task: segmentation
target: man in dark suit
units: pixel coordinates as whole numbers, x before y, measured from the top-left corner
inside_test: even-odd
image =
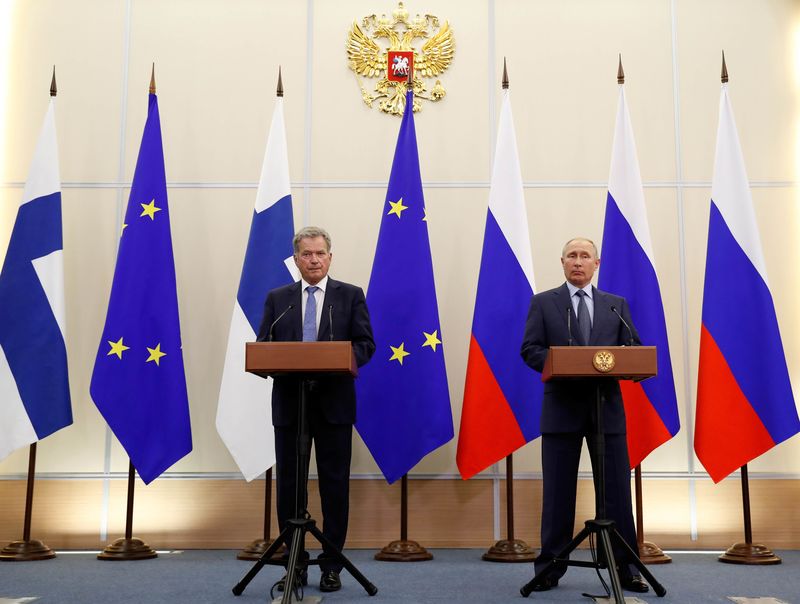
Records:
[[[640,345],[625,298],[598,290],[590,284],[600,261],[595,244],[588,239],[577,238],[567,242],[562,251],[561,262],[567,282],[559,287],[532,297],[521,352],[524,362],[541,373],[550,346],[587,345],[595,346]],[[541,416],[543,481],[543,504],[541,524],[542,551],[535,561],[537,575],[571,540],[574,531],[577,478],[583,438],[587,439],[594,469],[594,445],[596,433],[596,396],[598,380],[549,381],[545,386]],[[607,517],[615,521],[617,530],[635,553],[637,546],[631,506],[629,457],[627,449],[625,416],[619,384],[614,380],[601,380],[601,390],[603,431],[605,435],[605,484]],[[648,591],[648,585],[641,579],[626,552],[614,550],[622,586],[626,589],[638,592]],[[534,590],[545,591],[557,586],[567,567],[561,566],[553,569]]]
[[[258,336],[258,341],[309,341],[348,340],[352,342],[357,365],[362,367],[376,350],[364,294],[361,288],[331,279],[327,275],[332,258],[330,237],[325,230],[315,227],[305,227],[296,234],[293,241],[294,261],[302,276],[300,281],[270,291],[266,299],[264,313]],[[356,416],[356,398],[353,378],[349,376],[334,376],[311,381],[306,398],[309,429],[314,445],[323,522],[322,533],[341,551],[345,542],[348,523],[352,429]],[[283,530],[288,519],[295,518],[295,508],[298,416],[297,412],[300,378],[280,377],[274,379],[272,395],[272,417],[275,433],[278,521]],[[340,589],[341,564],[332,559],[320,562],[321,572],[320,590],[328,592]],[[304,586],[307,582],[307,573],[304,568],[299,577]],[[330,558],[332,552],[324,550],[322,558]]]

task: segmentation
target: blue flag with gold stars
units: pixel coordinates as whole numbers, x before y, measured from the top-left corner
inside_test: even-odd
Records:
[[[150,93],[148,112],[120,240],[107,315],[91,379],[90,392],[95,404],[126,451],[143,481],[149,483],[192,450],[189,408],[182,353],[175,271],[172,248],[165,171],[157,97]]]
[[[357,381],[357,429],[388,482],[392,483],[404,475],[428,454],[453,438],[453,424],[443,351],[443,337],[440,327],[412,107],[413,95],[409,92],[397,142],[367,296],[377,350],[371,361],[361,369]]]

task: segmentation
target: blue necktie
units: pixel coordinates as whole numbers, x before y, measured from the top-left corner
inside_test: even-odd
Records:
[[[583,340],[583,345],[588,345],[590,339],[591,327],[591,320],[587,304],[585,300],[587,293],[583,290],[578,290],[575,295],[579,297],[577,316],[579,329],[580,334]]]
[[[314,294],[319,288],[315,286],[308,286],[306,289],[308,295],[303,324],[303,341],[317,341],[317,336],[316,315],[317,303]]]

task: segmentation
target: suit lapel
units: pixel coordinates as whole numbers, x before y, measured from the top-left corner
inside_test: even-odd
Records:
[[[289,289],[289,304],[293,304],[294,308],[290,312],[286,319],[289,319],[289,329],[290,331],[288,341],[302,341],[302,297],[301,282],[299,281],[291,285]]]
[[[577,342],[579,335],[573,330],[577,324],[577,317],[575,316],[567,285],[564,283],[556,292],[554,303],[556,303],[558,315],[560,316],[567,334],[567,339],[571,339]],[[570,317],[568,321],[568,314]]]

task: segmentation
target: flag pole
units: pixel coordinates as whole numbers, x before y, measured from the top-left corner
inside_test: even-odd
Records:
[[[379,551],[373,558],[380,561],[401,562],[408,562],[427,561],[433,559],[433,555],[417,542],[412,540],[408,540],[408,478],[406,473],[401,479],[401,508],[400,539],[390,543]]]
[[[102,552],[97,555],[98,560],[136,560],[149,559],[157,557],[157,552],[140,539],[132,537],[132,529],[136,471],[133,462],[129,459],[125,537],[116,540],[111,544],[107,545]],[[149,94],[156,94],[156,87],[153,62],[151,70],[151,78],[149,88]]]
[[[719,561],[726,563],[754,565],[763,565],[780,564],[782,560],[763,544],[752,544],[752,531],[750,507],[749,478],[747,464],[740,467],[743,503],[743,517],[745,537],[745,543],[735,543],[719,557]],[[723,85],[728,83],[729,78],[723,49],[722,54],[721,81]]]
[[[525,541],[514,538],[514,504],[513,483],[514,479],[513,472],[513,452],[506,457],[506,507],[507,533],[506,538],[495,543],[482,557],[483,561],[500,562],[532,562],[535,558],[537,553]],[[502,89],[506,91],[509,87],[509,82],[506,58],[504,57],[502,84]]]
[[[265,480],[264,515],[263,530],[263,537],[253,541],[239,552],[236,556],[238,560],[251,561],[259,560],[264,553],[274,541],[271,537],[272,480],[272,467],[266,469]],[[284,96],[284,92],[282,80],[281,68],[279,65],[279,70],[277,82],[276,95],[279,99]],[[273,557],[276,558],[282,557],[285,551],[285,546],[282,546]]]
[[[736,564],[757,565],[766,565],[781,564],[781,558],[775,555],[767,546],[760,544],[754,544],[752,540],[752,531],[750,505],[749,480],[747,464],[740,467],[743,503],[743,515],[745,538],[745,542],[736,543],[730,547],[719,558],[720,562]],[[724,56],[723,58],[723,70],[724,68]],[[727,73],[723,72],[726,78]]]
[[[405,473],[401,479],[401,505],[400,540],[393,541],[383,548],[375,555],[375,559],[381,561],[404,562],[426,561],[433,559],[433,555],[417,542],[408,540],[408,477]],[[409,72],[406,82],[406,91],[413,91],[413,68]],[[413,111],[413,102],[410,107],[407,103],[403,111]]]
[[[37,442],[30,444],[24,521],[23,528],[23,537],[21,541],[16,541],[9,544],[0,551],[0,561],[27,561],[51,559],[56,556],[55,552],[41,541],[30,539],[35,472],[37,448]],[[50,87],[50,96],[53,98],[57,96],[57,85],[54,64]]]
[[[23,537],[21,541],[15,541],[9,544],[0,551],[0,561],[24,561],[45,560],[55,558],[55,552],[40,540],[31,540],[30,537],[33,497],[37,445],[35,441],[30,447],[25,510],[23,532]]]

